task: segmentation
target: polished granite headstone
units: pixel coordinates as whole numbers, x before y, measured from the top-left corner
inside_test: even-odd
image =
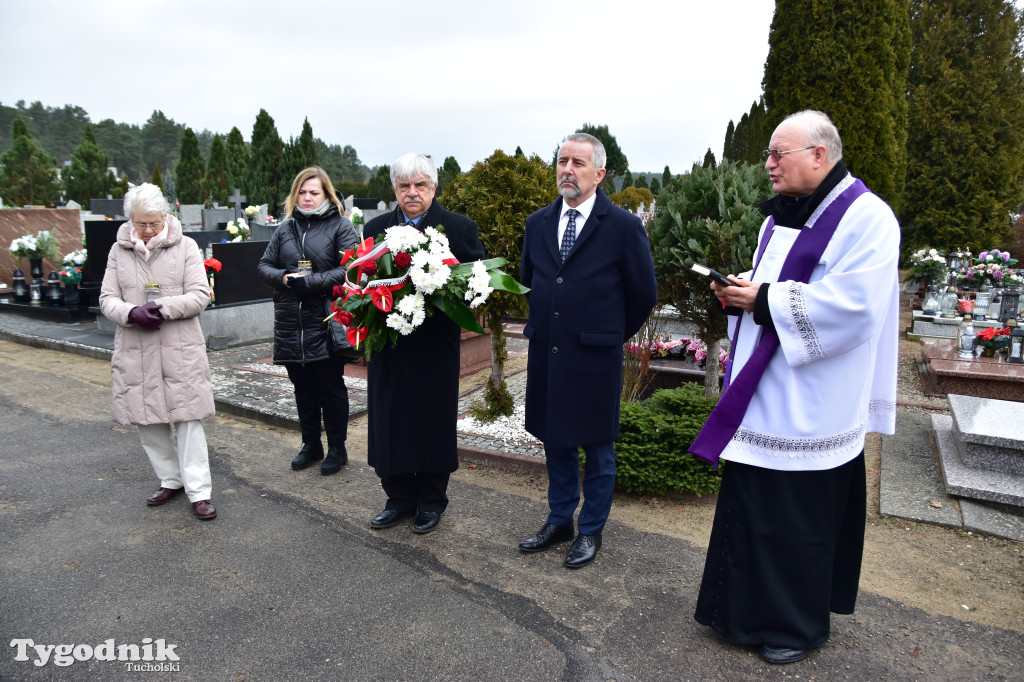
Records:
[[[938,315],[926,314],[916,309],[913,313],[913,322],[910,333],[919,337],[932,338],[942,338],[955,339],[958,335],[958,330],[962,317],[945,318]],[[1005,326],[994,320],[973,320],[976,331],[989,327],[1000,327]]]
[[[938,446],[945,484],[948,494],[1011,505],[1024,506],[1024,439],[1020,431],[1020,425],[1024,420],[1024,405],[1014,402],[981,398],[953,394],[949,396],[951,415],[932,415],[932,423]]]
[[[955,339],[922,338],[920,342],[921,354],[919,365],[925,394],[939,396],[950,394],[969,395],[984,398],[1024,402],[1024,364],[1008,363],[1005,355],[999,353],[992,357],[978,357],[968,360],[958,358]]]

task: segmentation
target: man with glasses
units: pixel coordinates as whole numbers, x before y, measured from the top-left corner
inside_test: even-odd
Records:
[[[900,228],[890,207],[849,173],[842,161],[842,144],[836,127],[822,111],[803,111],[786,118],[772,134],[765,165],[777,196],[760,205],[767,218],[761,230],[752,271],[733,278],[735,286],[710,285],[728,310],[738,313],[730,319],[731,350],[725,392],[689,451],[712,462],[726,460],[695,617],[734,643],[760,645],[762,658],[771,663],[792,663],[829,640],[831,612],[851,614],[855,605],[863,547],[866,498],[864,446],[866,432],[894,433],[898,331],[898,263]]]

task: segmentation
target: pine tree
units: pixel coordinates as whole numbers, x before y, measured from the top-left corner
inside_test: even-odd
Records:
[[[41,204],[50,204],[60,197],[60,188],[55,159],[44,152],[29,133],[24,119],[18,117],[13,120],[11,127],[11,146],[0,158],[0,195],[6,204],[14,206]]]
[[[770,134],[786,115],[805,109],[819,109],[830,116],[839,130],[844,144],[843,159],[849,170],[895,208],[899,204],[905,179],[907,123],[906,79],[910,56],[909,0],[863,0],[854,4],[843,0],[777,0],[769,38],[770,50],[766,61],[763,84],[766,115],[764,129]]]
[[[666,165],[663,172],[661,182],[663,188],[668,188],[672,181],[673,176],[668,165]]]
[[[282,205],[283,194],[290,188],[291,178],[282,177],[283,143],[278,133],[273,118],[262,108],[256,118],[252,133],[250,154],[245,176],[246,194],[250,203],[260,204],[267,203],[268,211],[271,215],[278,215],[278,207]]]
[[[186,128],[181,140],[179,159],[174,172],[175,189],[178,202],[186,204],[196,204],[203,203],[206,197],[203,191],[202,182],[205,171],[205,165],[201,154],[196,136],[191,128]]]
[[[142,142],[141,149],[143,165],[147,168],[159,164],[168,172],[172,172],[178,158],[179,150],[184,127],[167,118],[160,110],[156,109],[141,129]]]
[[[515,152],[514,151],[514,156],[518,158],[525,158],[525,155],[521,147],[522,146],[517,146]]]
[[[308,117],[304,122],[300,137],[296,139],[290,138],[285,148],[285,171],[282,175],[282,180],[295,177],[301,171],[311,166],[319,166],[318,154]]]
[[[390,167],[387,165],[381,165],[367,182],[365,192],[365,197],[375,199],[389,203],[396,200],[390,177]]]
[[[1022,18],[1011,3],[1003,0],[914,0],[911,21],[915,45],[908,82],[909,100],[908,168],[905,196],[901,216],[904,232],[903,247],[905,253],[926,245],[936,248],[970,248],[975,252],[1006,244],[1010,223],[1007,217],[1022,201],[1021,183],[1024,178],[1024,81],[1021,50]]]
[[[606,170],[606,181],[611,181],[618,177],[623,177],[628,168],[628,160],[619,146],[615,137],[610,132],[607,125],[596,126],[586,123],[574,132],[581,133],[587,133],[599,139],[605,147],[607,158],[605,166]],[[624,180],[623,187],[627,186]],[[631,186],[632,181],[628,182]]]
[[[644,173],[639,173],[634,180],[633,186],[638,188],[649,189],[648,184]]]
[[[234,188],[240,189],[244,195],[247,191],[244,182],[245,170],[248,164],[248,150],[241,133],[237,127],[233,127],[227,136],[226,147],[227,172],[229,195]]]
[[[112,176],[108,178],[109,157],[102,151],[96,142],[91,127],[86,126],[81,142],[73,153],[70,165],[62,172],[66,196],[84,206],[88,206],[91,198],[105,198],[112,180],[117,181]]]
[[[723,162],[734,161],[734,155],[733,140],[735,132],[735,127],[733,122],[730,118],[727,128],[723,148]]]
[[[657,176],[652,177],[650,184],[650,190],[655,197],[660,193],[661,189],[661,184]]]
[[[226,151],[220,135],[215,135],[211,143],[209,162],[202,184],[203,194],[225,205],[227,204],[227,198],[231,192],[228,180],[228,169]]]
[[[713,169],[717,166],[715,157],[711,149],[709,147],[706,153],[702,164],[702,168],[707,169]]]
[[[461,168],[456,159],[452,156],[447,156],[438,171],[438,182],[437,195],[443,194],[445,187],[453,180],[461,174]]]
[[[150,182],[156,186],[160,187],[161,191],[164,191],[163,180],[159,168],[159,164],[154,164],[153,170]]]

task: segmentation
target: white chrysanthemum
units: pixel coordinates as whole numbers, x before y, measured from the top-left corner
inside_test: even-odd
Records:
[[[431,253],[436,254],[447,255],[450,251],[450,244],[448,238],[442,233],[433,228],[427,228],[426,233],[430,240],[428,248]]]
[[[404,296],[396,305],[395,310],[405,316],[412,316],[415,311],[424,309],[424,298],[420,293]]]
[[[388,228],[385,232],[385,242],[388,248],[392,253],[396,253],[400,251],[411,251],[425,243],[426,237],[412,226],[406,225],[401,225]]]
[[[413,327],[417,327],[422,324],[425,319],[425,311],[422,307],[413,311],[411,318],[411,323]]]

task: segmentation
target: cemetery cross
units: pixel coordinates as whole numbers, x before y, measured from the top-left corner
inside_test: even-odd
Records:
[[[235,220],[240,219],[242,211],[241,202],[246,201],[246,197],[240,194],[240,189],[235,188],[232,195],[228,197],[229,203],[233,204]]]

